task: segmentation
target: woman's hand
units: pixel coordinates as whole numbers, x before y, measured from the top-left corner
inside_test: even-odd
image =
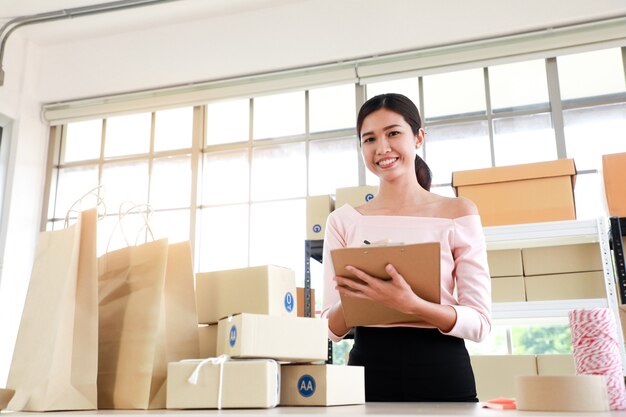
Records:
[[[346,269],[357,277],[360,281],[354,279],[338,276],[334,278],[337,284],[336,288],[341,294],[358,298],[370,300],[380,303],[392,309],[408,314],[418,314],[420,310],[420,305],[426,302],[415,294],[406,281],[390,263],[384,268],[391,278],[390,280],[386,280],[374,277],[353,266],[347,266]]]

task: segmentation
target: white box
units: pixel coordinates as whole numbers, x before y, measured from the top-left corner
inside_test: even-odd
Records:
[[[281,406],[328,406],[358,404],[365,404],[365,390],[364,367],[360,366],[320,365],[282,365],[281,370]]]
[[[223,364],[221,402],[221,408],[268,408],[275,407],[280,399],[280,365],[272,360],[261,359],[241,361],[227,361]],[[166,407],[176,409],[195,409],[218,408],[218,403],[220,379],[220,364],[205,363],[200,368],[196,384],[190,383],[189,378],[202,361],[202,359],[168,363],[168,369]]]
[[[297,309],[295,272],[288,268],[272,265],[245,268],[201,273],[196,274],[196,293],[199,323],[206,324],[216,323],[224,317],[241,313],[249,313],[275,315],[297,316]]]
[[[241,314],[221,320],[218,325],[217,355],[225,354],[233,358],[268,358],[288,362],[313,362],[327,359],[327,337],[328,319],[275,316],[252,314]]]

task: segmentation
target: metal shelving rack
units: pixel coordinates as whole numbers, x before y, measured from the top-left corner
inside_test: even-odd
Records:
[[[576,309],[607,307],[613,311],[618,329],[620,329],[620,320],[617,294],[619,293],[621,303],[626,305],[626,275],[621,230],[626,231],[626,218],[610,218],[611,226],[611,234],[607,228],[604,217],[593,220],[578,220],[485,227],[484,231],[488,250],[509,249],[584,243],[598,243],[600,247],[607,298],[594,299],[564,300],[526,302],[493,303],[493,320],[504,320],[555,317],[567,317],[569,311]],[[305,240],[305,312],[310,306],[310,262],[312,258],[322,263],[323,240]],[[618,339],[621,346],[622,368],[626,376],[626,351],[624,347],[624,338],[622,332],[618,331]],[[332,345],[329,341],[328,363],[332,363]],[[615,260],[612,259],[610,243],[613,245]],[[614,271],[614,264],[619,279],[617,281]]]

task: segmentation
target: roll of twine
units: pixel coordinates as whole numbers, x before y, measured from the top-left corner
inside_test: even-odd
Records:
[[[621,352],[617,335],[616,323],[611,310],[604,308],[594,308],[596,309],[573,310],[569,312],[569,320],[576,371],[580,375],[605,375],[610,406],[611,410],[626,410],[626,390],[622,368]]]

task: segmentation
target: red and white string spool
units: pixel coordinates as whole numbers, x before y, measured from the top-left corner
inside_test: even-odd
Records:
[[[616,324],[611,310],[607,308],[595,308],[582,310],[573,310],[569,312],[569,318],[576,371],[578,375],[602,375],[606,378],[609,401],[612,410],[626,410],[626,390],[622,368],[621,353],[617,336]]]

